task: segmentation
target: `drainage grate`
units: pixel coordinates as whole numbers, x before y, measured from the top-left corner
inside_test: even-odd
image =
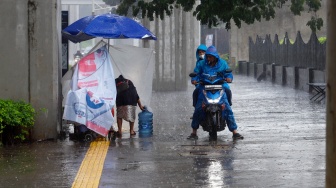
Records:
[[[209,152],[207,151],[190,151],[190,155],[208,155]]]
[[[209,156],[213,157],[217,156],[221,156],[225,155],[225,151],[228,150],[232,149],[232,146],[227,144],[223,144],[219,145],[181,145],[184,151],[180,152],[179,155],[182,156],[205,156],[209,157]]]

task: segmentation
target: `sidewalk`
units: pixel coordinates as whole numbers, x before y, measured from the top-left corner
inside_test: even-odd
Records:
[[[111,142],[108,148],[99,183],[101,188],[177,187],[315,187],[325,187],[325,104],[310,101],[308,93],[277,85],[273,85],[268,82],[258,82],[250,77],[235,75],[234,83],[230,84],[233,94],[233,110],[238,126],[238,131],[244,136],[244,140],[233,141],[231,133],[226,129],[219,134],[217,143],[208,143],[208,133],[201,130],[198,131],[199,137],[198,141],[190,141],[185,138],[191,133],[190,120],[193,111],[191,95],[194,87],[189,85],[187,92],[153,92],[151,106],[154,116],[154,133],[152,137],[142,138],[137,135],[131,139],[128,132],[124,132],[123,137]],[[91,144],[66,140],[62,141],[58,140],[53,142],[39,142],[26,146],[0,148],[0,187],[71,187],[86,155]],[[99,161],[91,156],[89,163],[85,163],[86,167],[98,165]],[[129,126],[125,121],[124,126]]]

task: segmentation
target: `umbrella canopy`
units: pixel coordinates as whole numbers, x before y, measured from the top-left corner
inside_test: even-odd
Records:
[[[147,39],[156,40],[156,36],[146,28],[139,23],[134,20],[127,17],[109,13],[104,14],[87,16],[76,21],[67,27],[62,31],[62,35],[66,38],[75,43],[81,42],[87,40],[97,37],[102,37],[108,39],[122,39],[126,38],[143,39]]]

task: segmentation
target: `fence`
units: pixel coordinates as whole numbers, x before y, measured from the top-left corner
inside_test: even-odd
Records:
[[[288,37],[287,32],[284,39],[283,44],[279,44],[278,35],[275,35],[274,42],[272,42],[270,35],[267,35],[265,39],[260,38],[262,37],[257,36],[255,44],[250,36],[249,40],[249,61],[254,63],[269,64],[273,64],[287,66],[306,68],[311,68],[319,70],[325,70],[326,58],[326,42],[322,44],[319,42],[317,37],[315,33],[312,34],[307,44],[303,42],[300,32],[298,32],[295,42],[291,44]]]

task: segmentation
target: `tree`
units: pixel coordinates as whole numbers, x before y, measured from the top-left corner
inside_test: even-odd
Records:
[[[301,12],[306,11],[313,13],[311,19],[307,24],[313,32],[320,30],[323,25],[323,20],[315,13],[321,8],[321,0],[243,0],[201,0],[201,2],[196,8],[192,14],[200,21],[202,25],[208,25],[209,28],[219,25],[221,22],[225,24],[226,29],[231,29],[230,21],[233,20],[237,27],[241,28],[241,22],[245,22],[247,24],[252,24],[256,21],[261,21],[262,18],[269,20],[275,18],[275,9],[280,8],[286,5],[290,6],[291,12],[295,15],[301,15]],[[170,16],[175,8],[181,8],[185,11],[191,11],[196,3],[196,0],[154,0],[150,1],[140,0],[121,0],[117,10],[117,13],[121,15],[126,15],[130,14],[137,17],[140,14],[142,18],[148,17],[150,21],[154,21],[154,17],[164,19],[166,13],[166,15]],[[108,4],[114,3],[118,0],[103,0]]]
[[[336,55],[335,51],[336,47],[336,42],[327,42],[327,69],[326,67],[327,73],[327,98],[326,105],[327,103],[326,116],[327,120],[326,133],[326,183],[325,187],[330,188],[336,187],[336,148],[336,124],[335,126],[336,118],[335,110],[336,106],[336,63],[335,65]],[[333,0],[327,0],[327,37],[329,41],[336,41],[336,2]]]

